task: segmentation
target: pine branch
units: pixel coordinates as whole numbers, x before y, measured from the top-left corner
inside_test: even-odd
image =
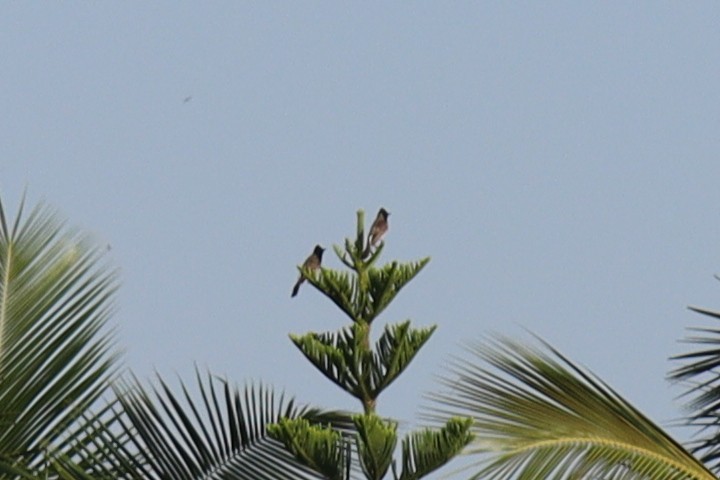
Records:
[[[431,259],[427,257],[419,261],[407,263],[402,263],[394,262],[387,264],[381,268],[372,268],[367,271],[369,279],[368,291],[369,301],[363,311],[363,318],[370,323],[388,306],[403,287],[415,277]]]
[[[298,461],[326,477],[330,480],[346,480],[347,449],[341,433],[328,426],[311,425],[309,421],[303,418],[292,419],[283,418],[277,424],[269,425],[267,430],[271,437],[283,443],[288,451],[292,453]]]
[[[363,472],[368,480],[379,480],[384,477],[392,462],[392,457],[397,441],[397,424],[393,422],[386,422],[375,414],[366,414],[353,416],[357,432],[357,447]]]
[[[366,367],[357,367],[368,363],[359,358],[361,350],[357,344],[363,339],[361,324],[355,324],[343,329],[336,333],[310,333],[302,336],[290,335],[292,341],[319,371],[339,387],[361,400],[363,399],[362,382],[361,376],[370,369]]]
[[[384,332],[376,344],[374,352],[362,345],[367,336],[367,324],[355,324],[336,333],[310,333],[302,336],[290,335],[292,341],[320,372],[341,388],[362,401],[374,401],[406,368],[420,349],[427,341],[435,330],[436,326],[420,329],[411,329],[409,320],[400,324],[386,326]]]
[[[321,268],[321,275],[306,275],[308,282],[318,289],[322,293],[326,296],[352,320],[355,322],[360,321],[361,317],[355,306],[355,300],[357,296],[357,284],[355,279],[346,272],[339,272],[329,269]],[[303,274],[308,273],[305,269],[302,269]]]
[[[376,344],[372,367],[371,384],[373,396],[376,397],[385,389],[402,373],[435,330],[436,326],[420,329],[411,329],[409,320],[399,324],[386,326],[382,335]]]
[[[419,479],[442,466],[455,456],[472,441],[473,435],[469,432],[472,424],[472,419],[455,417],[450,419],[442,429],[436,431],[429,429],[413,433],[404,439],[402,443],[402,473],[398,480],[414,480]]]

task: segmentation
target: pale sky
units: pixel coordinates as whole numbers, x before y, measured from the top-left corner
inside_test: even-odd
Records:
[[[361,408],[306,362],[287,334],[335,330],[348,323],[335,306],[306,284],[295,299],[289,298],[297,267],[318,243],[328,247],[354,235],[356,209],[363,208],[370,220],[382,205],[391,212],[384,260],[433,259],[381,317],[376,327],[410,318],[418,326],[440,327],[403,376],[379,398],[378,412],[413,424],[424,393],[440,389],[435,377],[461,342],[494,332],[527,339],[526,328],[594,372],[655,421],[664,425],[682,413],[674,397],[683,391],[667,385],[668,357],[687,348],[677,343],[689,325],[716,325],[684,308],[689,304],[720,309],[720,204],[720,3],[704,2],[165,2],[5,2],[0,9],[0,196],[13,213],[25,187],[31,204],[44,199],[76,225],[112,247],[109,260],[120,268],[122,285],[113,319],[125,364],[144,380],[158,372],[171,381],[178,376],[193,385],[195,363],[239,384],[259,379],[304,401],[328,408]],[[329,249],[324,265],[342,267]]]

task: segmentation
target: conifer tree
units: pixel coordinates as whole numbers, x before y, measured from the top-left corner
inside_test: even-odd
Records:
[[[350,478],[351,466],[356,461],[367,480],[381,480],[390,472],[395,480],[418,480],[448,462],[471,441],[471,418],[452,418],[440,429],[426,429],[410,433],[401,441],[400,462],[393,460],[398,440],[397,422],[380,417],[377,412],[378,397],[402,373],[437,327],[413,328],[410,321],[386,326],[375,344],[371,347],[370,336],[373,323],[406,284],[410,282],[431,259],[427,258],[407,263],[393,262],[376,267],[384,246],[382,242],[373,250],[367,245],[364,230],[364,211],[357,211],[357,234],[355,240],[346,239],[344,249],[334,245],[335,253],[349,270],[339,271],[323,267],[319,269],[298,268],[308,282],[333,302],[350,319],[350,324],[337,332],[290,335],[292,342],[318,370],[336,385],[359,401],[363,412],[352,415],[354,432],[343,432],[329,426],[315,425],[303,419],[284,419],[269,427],[270,434],[282,443],[301,462],[330,480],[344,480]]]

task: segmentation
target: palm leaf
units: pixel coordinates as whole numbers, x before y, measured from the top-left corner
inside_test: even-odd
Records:
[[[111,351],[113,347],[112,335],[102,331],[110,312],[115,286],[115,275],[100,264],[101,251],[85,236],[66,227],[54,211],[43,205],[36,206],[26,219],[22,215],[22,203],[13,226],[9,225],[2,203],[0,203],[0,427],[0,456],[5,464],[3,472],[13,469],[51,476],[55,473],[53,456],[74,457],[76,441],[88,433],[77,428],[83,416],[106,388],[114,371],[115,356]],[[15,474],[0,474],[0,478],[10,478]]]
[[[75,455],[71,460],[65,457],[56,459],[55,464],[58,470],[66,471],[71,478],[83,478],[79,471],[96,480],[101,479],[113,480],[126,479],[139,479],[150,478],[150,474],[145,457],[138,452],[133,437],[134,433],[128,433],[123,427],[124,413],[116,397],[104,407],[88,412],[78,423],[77,430],[82,433],[75,435],[74,451]]]
[[[688,386],[684,396],[688,398],[686,405],[688,416],[687,424],[698,429],[699,435],[690,445],[692,451],[699,454],[701,459],[717,473],[720,473],[720,328],[689,328],[694,333],[685,339],[685,343],[691,344],[694,350],[671,358],[683,363],[672,371],[669,376],[671,380],[682,382]],[[720,319],[720,312],[694,307],[689,308],[694,311],[715,319]]]
[[[690,479],[716,479],[712,473],[673,439],[598,378],[578,367],[546,344],[542,350],[503,338],[495,338],[484,344],[475,344],[468,347],[472,360],[457,360],[444,383],[451,389],[449,393],[433,395],[436,404],[431,410],[430,417],[444,421],[455,414],[474,418],[473,431],[478,441],[470,453],[482,455],[480,470],[471,478],[504,479],[557,479],[612,478],[655,480]]]
[[[141,464],[146,466],[142,478],[185,480],[198,479],[308,479],[321,477],[297,461],[280,443],[269,436],[266,428],[284,418],[305,418],[312,424],[328,424],[346,431],[352,430],[352,423],[348,415],[338,412],[321,410],[298,406],[293,400],[278,396],[269,388],[262,386],[249,386],[244,389],[233,387],[226,381],[208,374],[204,381],[197,371],[197,379],[200,400],[194,399],[184,384],[181,384],[181,393],[177,394],[159,377],[159,386],[147,392],[135,378],[119,382],[115,391],[124,412],[123,431],[132,441],[142,460],[131,458],[126,461],[128,465]]]

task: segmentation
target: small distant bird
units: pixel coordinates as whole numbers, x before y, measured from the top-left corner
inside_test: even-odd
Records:
[[[192,100],[192,96],[188,96],[184,98],[183,102],[184,104],[188,103]]]
[[[322,257],[323,253],[325,249],[319,245],[316,245],[312,254],[307,258],[303,264],[303,268],[314,271],[319,269],[321,265]],[[301,285],[305,280],[305,276],[301,273],[296,283],[293,288],[292,292],[291,297],[295,297],[297,294]]]
[[[388,217],[391,214],[381,207],[370,229],[366,248],[363,254],[363,258],[366,258],[370,253],[371,248],[376,247],[388,230]]]

